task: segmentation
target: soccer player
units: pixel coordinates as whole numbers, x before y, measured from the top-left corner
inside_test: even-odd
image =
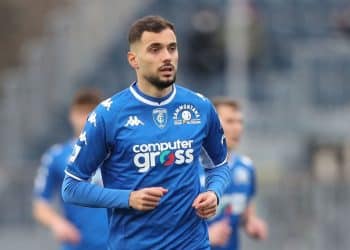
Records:
[[[228,151],[228,160],[231,173],[231,182],[228,186],[221,200],[217,215],[209,221],[209,236],[212,249],[217,250],[236,250],[240,249],[239,238],[239,230],[241,225],[249,237],[262,240],[267,238],[268,232],[267,225],[264,220],[258,217],[255,210],[255,206],[252,201],[256,188],[256,178],[255,169],[250,159],[245,156],[239,155],[234,152],[237,148],[243,131],[243,116],[239,105],[236,101],[223,97],[212,100],[218,113],[225,134]]]
[[[206,219],[214,215],[221,196],[230,178],[226,157],[226,145],[222,128],[214,108],[210,101],[201,95],[175,84],[178,59],[178,51],[174,25],[160,16],[148,16],[135,21],[129,32],[129,43],[128,62],[135,71],[137,80],[128,88],[103,101],[90,116],[72,154],[67,169],[62,191],[65,201],[83,205],[108,208],[110,226],[109,243],[109,250],[152,249],[210,249]],[[199,155],[203,146],[215,163],[212,168],[206,169],[207,177],[207,189],[201,192],[199,177]],[[104,188],[91,185],[87,181],[100,164]]]
[[[43,155],[40,167],[35,181],[33,207],[33,217],[40,223],[48,227],[53,233],[55,237],[61,244],[61,249],[68,250],[103,250],[107,249],[108,226],[106,209],[100,208],[96,208],[80,207],[75,205],[64,203],[61,197],[61,186],[65,175],[64,171],[76,140],[76,138],[73,138],[60,145],[54,145]],[[78,92],[74,98],[70,108],[70,121],[74,130],[75,136],[78,136],[84,125],[89,113],[100,103],[101,99],[99,91],[86,89]],[[58,194],[62,213],[56,210],[54,204],[54,199]],[[95,178],[96,182],[101,181],[101,176],[96,174]]]

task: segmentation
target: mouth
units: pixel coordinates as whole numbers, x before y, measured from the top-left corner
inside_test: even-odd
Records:
[[[160,72],[166,75],[171,75],[174,71],[174,66],[172,65],[165,65],[159,68],[159,70]]]

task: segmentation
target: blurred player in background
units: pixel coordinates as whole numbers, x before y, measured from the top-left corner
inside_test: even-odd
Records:
[[[93,112],[94,122],[88,120],[73,153],[67,168],[62,191],[63,197],[66,201],[92,206],[109,207],[110,235],[108,246],[110,250],[189,249],[206,250],[210,248],[206,219],[215,214],[218,202],[230,178],[226,158],[227,154],[223,131],[212,103],[206,98],[174,83],[176,78],[178,54],[174,25],[160,16],[148,16],[135,21],[129,32],[129,45],[128,62],[135,71],[137,80],[128,88],[103,101]],[[213,167],[206,170],[207,176],[207,189],[200,193],[199,169],[203,166],[198,162],[202,146],[206,149],[214,163]],[[92,185],[86,181],[102,162],[101,171],[105,188]]]
[[[212,249],[217,250],[236,250],[240,249],[239,238],[239,230],[241,226],[250,237],[263,240],[267,238],[268,232],[266,223],[256,215],[255,207],[252,201],[256,191],[256,176],[255,169],[251,161],[248,157],[236,154],[235,151],[238,147],[243,129],[243,116],[239,104],[233,100],[223,97],[212,100],[215,106],[225,133],[228,151],[228,158],[231,174],[231,182],[225,192],[219,205],[218,212],[216,216],[209,221],[209,236]],[[208,157],[204,155],[203,165],[211,164]]]
[[[62,144],[53,146],[43,155],[37,177],[35,180],[34,190],[33,213],[35,219],[40,223],[48,227],[53,233],[56,239],[61,243],[62,249],[67,250],[103,250],[107,249],[108,228],[107,215],[106,209],[82,207],[70,204],[64,203],[61,197],[61,187],[64,177],[64,171],[76,140],[81,131],[90,112],[98,105],[101,100],[100,92],[94,90],[87,89],[77,92],[71,105],[69,114],[70,122],[73,128],[75,137]],[[58,195],[62,212],[57,211],[54,206],[53,201]],[[101,184],[100,172],[96,172],[96,174],[91,181],[97,184]]]

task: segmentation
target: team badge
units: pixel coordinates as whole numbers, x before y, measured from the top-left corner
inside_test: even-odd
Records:
[[[201,123],[200,114],[194,105],[190,104],[183,104],[179,106],[178,106],[175,111],[173,115],[174,124],[176,125],[191,124],[199,124]]]
[[[163,128],[166,126],[167,122],[167,110],[163,108],[157,108],[152,111],[153,120],[158,127],[162,129]]]

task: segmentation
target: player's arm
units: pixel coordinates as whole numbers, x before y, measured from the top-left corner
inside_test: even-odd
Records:
[[[65,201],[83,206],[111,208],[134,208],[140,210],[150,210],[156,207],[159,203],[160,198],[168,191],[160,187],[154,187],[135,191],[133,190],[110,189],[91,184],[88,180],[98,167],[106,158],[112,145],[110,131],[106,131],[105,121],[97,109],[93,120],[89,119],[74,149],[67,168],[65,171],[66,175],[63,182],[62,189],[62,196]],[[104,109],[100,104],[99,109]],[[100,112],[107,112],[106,109]]]
[[[226,142],[223,130],[216,112],[210,103],[210,109],[208,121],[207,135],[202,146],[213,164],[204,166],[204,169],[206,177],[206,189],[215,193],[219,200],[230,180],[230,173],[229,168],[227,162],[227,151]]]
[[[75,244],[80,242],[80,233],[76,227],[69,221],[61,215],[53,208],[51,204],[43,200],[36,199],[38,200],[33,201],[33,213],[34,217],[38,222],[47,227],[52,231],[55,237],[58,241],[67,242]]]
[[[243,225],[244,229],[247,234],[248,235],[253,238],[263,240],[267,238],[268,234],[268,228],[266,222],[257,215],[255,205],[251,202],[245,210],[243,216]]]
[[[213,246],[225,246],[229,240],[231,236],[232,230],[233,230],[231,226],[228,218],[225,218],[218,221],[212,223],[208,226],[208,230],[210,245]]]
[[[107,156],[111,146],[109,133],[106,129],[105,120],[103,116],[105,113],[109,112],[104,106],[99,105],[96,109],[90,116],[85,125],[74,147],[68,162],[68,165],[65,171],[65,177],[62,186],[62,198],[67,202],[83,206],[94,207],[103,207],[110,208],[117,207],[124,208],[129,207],[129,197],[132,190],[117,190],[101,187],[90,183],[89,180],[98,167],[104,160]]]
[[[33,202],[32,210],[33,216],[36,221],[50,229],[53,233],[56,239],[63,242],[78,243],[80,240],[80,234],[77,228],[72,224],[52,206],[51,201],[55,193],[59,191],[58,188],[58,177],[54,169],[55,163],[55,158],[47,154],[43,158],[37,175],[35,181],[34,195]]]
[[[223,133],[223,130],[217,115],[214,109],[210,103],[210,110],[208,120],[207,134],[203,144],[203,148],[205,149],[213,164],[212,166],[208,166],[205,168],[206,182],[206,192],[200,194],[195,200],[192,206],[197,210],[197,214],[201,217],[208,218],[215,215],[217,206],[222,195],[226,187],[230,180],[230,173],[226,158],[227,153],[226,144]]]
[[[89,182],[82,180],[78,180],[67,175],[66,175],[63,183],[62,192],[62,196],[65,201],[68,202],[83,206],[110,208],[132,208],[143,211],[153,210],[159,203],[161,198],[168,190],[161,187],[154,187],[146,188],[134,191],[132,190],[125,190],[104,188],[100,186],[91,184]]]
[[[257,184],[256,179],[256,174],[254,166],[251,166],[250,178],[251,188],[249,194],[250,199],[247,207],[244,211],[243,215],[242,216],[242,224],[247,235],[253,238],[263,240],[267,238],[268,234],[268,229],[267,224],[263,219],[258,216],[256,211],[256,207],[254,203],[251,199],[255,196],[256,192],[256,188]]]

